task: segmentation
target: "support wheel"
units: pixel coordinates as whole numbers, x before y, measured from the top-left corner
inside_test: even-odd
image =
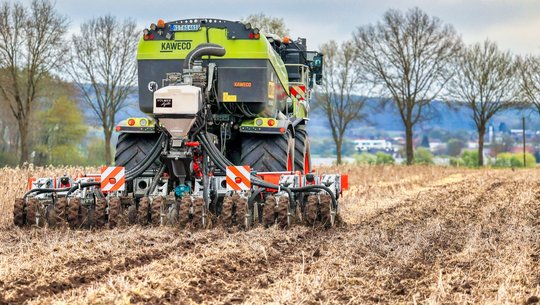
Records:
[[[190,212],[190,208],[192,203],[191,198],[189,195],[184,195],[186,196],[183,196],[180,203],[179,212],[179,224],[182,228],[186,227],[189,222],[190,218],[189,214]]]
[[[95,225],[97,228],[101,228],[105,226],[107,218],[106,212],[107,206],[107,202],[105,198],[97,198],[96,200],[95,215]]]
[[[268,196],[265,201],[265,203],[263,207],[263,223],[265,227],[269,227],[273,225],[275,222],[275,214],[276,200],[274,196]]]
[[[58,197],[55,203],[54,207],[52,211],[52,214],[49,215],[49,223],[51,226],[60,227],[65,226],[67,222],[66,223],[67,216],[66,218],[67,211],[68,201],[66,197]]]
[[[224,227],[230,227],[233,225],[234,209],[235,209],[234,204],[234,200],[232,196],[226,196],[223,201],[222,211],[221,212],[222,218],[222,222]]]
[[[69,200],[68,198],[68,203],[67,212],[68,210],[67,220],[70,227],[70,228],[74,229],[79,227],[80,225],[79,217],[80,203],[80,199],[76,198],[70,198]]]
[[[25,210],[25,200],[21,198],[19,198],[15,200],[13,212],[14,220],[14,224],[19,227],[23,227],[25,223],[25,217],[26,219]]]
[[[139,203],[137,219],[139,224],[144,226],[148,225],[149,221],[150,201],[149,197],[144,197],[140,199]]]
[[[326,228],[333,227],[335,223],[336,210],[333,206],[333,203],[330,195],[325,194],[325,195],[320,194],[320,203],[321,219],[322,223]]]
[[[164,198],[160,196],[155,198],[154,198],[151,204],[151,221],[152,225],[156,226],[160,226],[162,223],[161,217],[162,213],[162,208],[164,204]]]
[[[206,228],[207,221],[206,217],[207,218],[205,206],[203,197],[196,197],[193,202],[193,216],[192,223],[194,228]]]
[[[238,196],[238,198],[236,202],[236,221],[238,225],[241,229],[248,230],[251,228],[252,224],[252,214],[249,207],[247,198],[243,196]]]
[[[288,196],[282,195],[284,196],[279,196],[277,210],[277,223],[279,224],[280,228],[285,228],[290,226],[291,224],[291,218],[289,214],[289,200]]]
[[[81,221],[81,225],[79,225],[83,228],[89,228],[93,226],[94,224],[93,217],[94,219],[94,211],[92,211],[91,207],[86,205],[81,204],[80,209]]]

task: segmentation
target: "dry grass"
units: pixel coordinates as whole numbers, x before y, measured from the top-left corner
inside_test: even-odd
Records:
[[[229,233],[221,229],[191,232],[170,228],[123,228],[110,231],[57,231],[13,228],[11,224],[11,203],[24,187],[17,183],[28,175],[29,170],[0,170],[0,182],[5,186],[0,215],[0,303],[58,304],[161,303],[184,304],[198,303],[293,304],[361,304],[365,303],[406,304],[519,304],[536,301],[540,291],[540,176],[535,170],[513,171],[461,170],[433,167],[345,167],[338,170],[350,174],[351,189],[344,198],[342,211],[346,226],[329,230],[314,230],[300,226],[283,232],[275,228],[265,230],[260,228],[246,232]],[[39,173],[52,172],[59,174],[77,169],[39,169]],[[321,171],[335,171],[335,168],[325,168]]]

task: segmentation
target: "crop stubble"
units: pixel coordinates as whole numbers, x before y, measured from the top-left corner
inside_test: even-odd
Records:
[[[250,304],[273,303],[301,303],[310,304],[329,303],[478,304],[533,302],[540,293],[540,234],[540,184],[536,170],[516,171],[461,170],[431,167],[341,167],[340,171],[351,174],[351,189],[343,200],[342,212],[346,225],[330,230],[297,227],[287,230],[258,228],[245,232],[230,233],[220,227],[210,230],[183,230],[172,228],[121,227],[110,230],[88,231],[33,229],[17,229],[12,226],[12,201],[24,186],[8,186],[0,206],[0,303],[22,304],[79,303],[243,303]],[[25,179],[30,170],[2,169],[0,173],[0,182],[19,183],[16,178]],[[76,169],[50,169],[32,169],[40,172],[73,173]]]

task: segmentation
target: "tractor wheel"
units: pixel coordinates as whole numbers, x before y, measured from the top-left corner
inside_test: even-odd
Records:
[[[144,161],[150,153],[153,146],[157,143],[160,134],[140,134],[120,133],[116,147],[115,162],[116,166],[123,166],[127,172],[134,168],[138,164]],[[149,168],[149,170],[157,170],[161,163],[158,158]],[[128,193],[133,191],[133,187],[132,182],[126,182],[127,189]]]
[[[242,135],[240,165],[249,165],[253,170],[263,172],[288,171],[294,171],[294,139],[293,139],[290,131],[285,132],[287,133],[274,135],[254,134],[246,134]]]
[[[311,160],[309,140],[308,135],[306,130],[302,129],[297,129],[295,133],[295,153],[294,157],[295,165],[295,170],[303,172],[305,174],[311,172]]]

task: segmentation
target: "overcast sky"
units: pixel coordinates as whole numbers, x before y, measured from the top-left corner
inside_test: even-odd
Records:
[[[230,0],[226,1],[208,0],[189,1],[185,0],[83,0],[56,0],[58,10],[69,18],[72,27],[77,28],[85,20],[106,14],[111,14],[122,18],[133,17],[142,28],[161,18],[167,21],[188,18],[207,17],[238,20],[253,13],[263,12],[268,15],[283,18],[291,31],[292,37],[306,37],[310,48],[316,48],[322,43],[331,39],[340,41],[348,39],[356,27],[371,23],[376,23],[387,9],[394,8],[405,10],[417,6],[429,14],[438,17],[447,23],[453,24],[467,44],[490,38],[498,42],[501,47],[520,54],[531,53],[540,54],[540,0],[355,0],[276,0],[264,1],[264,5],[257,4],[263,1],[248,1]]]

